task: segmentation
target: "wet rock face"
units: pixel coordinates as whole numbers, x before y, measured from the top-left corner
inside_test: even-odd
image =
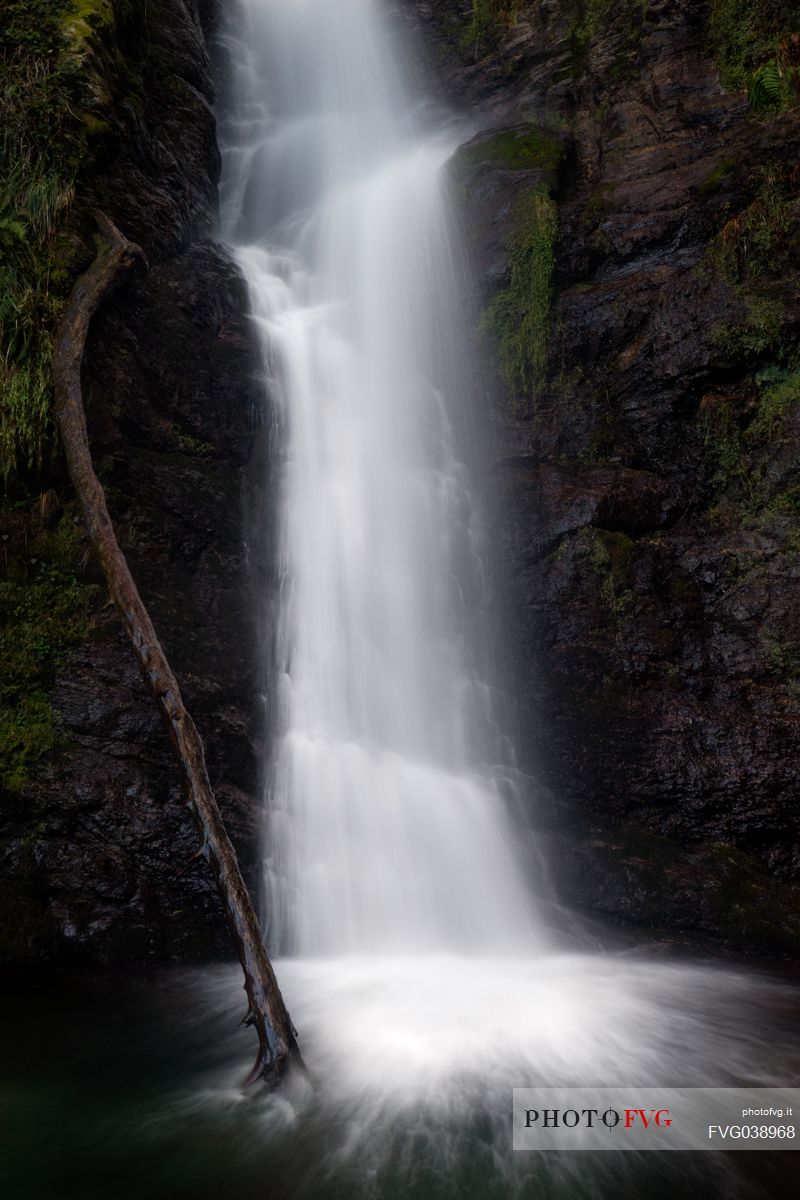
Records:
[[[254,702],[259,682],[253,652],[253,618],[242,536],[243,502],[250,493],[248,467],[261,440],[258,423],[262,398],[246,317],[246,302],[239,274],[220,247],[200,241],[130,282],[104,309],[93,329],[83,378],[94,454],[120,540],[207,747],[210,773],[226,823],[251,879],[256,871],[259,728]],[[50,695],[66,745],[38,770],[26,791],[4,803],[3,865],[22,923],[6,933],[14,958],[71,957],[96,961],[197,958],[229,953],[228,935],[206,864],[192,861],[198,838],[184,803],[167,734],[113,608],[96,611],[89,639],[69,654]]]
[[[428,43],[444,97],[471,111],[484,130],[453,161],[453,178],[476,280],[477,341],[485,355],[481,408],[494,430],[482,468],[499,566],[495,605],[502,626],[521,763],[534,780],[563,896],[579,907],[653,928],[707,933],[738,952],[796,949],[800,860],[794,767],[800,747],[800,567],[798,325],[800,206],[796,168],[800,139],[798,108],[753,115],[744,96],[723,91],[714,63],[707,6],[676,0],[637,5],[611,0],[588,37],[584,5],[518,4],[516,21],[501,18],[467,48],[463,40],[470,5],[407,2],[398,13]],[[520,252],[519,197],[545,187],[558,208],[546,367],[525,384],[498,371],[498,345],[485,330],[498,293],[514,298],[515,256]],[[560,139],[564,151],[551,178],[495,148],[522,120]]]
[[[800,727],[800,503],[800,416],[793,382],[798,344],[797,182],[791,172],[800,144],[797,110],[753,120],[742,96],[723,92],[709,52],[707,6],[687,0],[610,0],[588,41],[582,0],[519,3],[516,18],[469,32],[473,0],[395,0],[394,11],[424,46],[442,96],[483,129],[452,163],[474,267],[476,315],[510,287],[514,255],[552,250],[545,364],[525,362],[522,383],[502,377],[496,343],[481,322],[482,476],[495,540],[494,604],[504,643],[514,737],[563,897],[580,909],[680,938],[700,936],[736,953],[784,953],[796,941],[798,860],[794,771]],[[256,875],[261,724],[254,594],[269,594],[269,548],[243,542],[267,512],[264,400],[241,280],[226,255],[209,241],[218,167],[208,58],[201,24],[213,15],[213,1],[167,0],[147,7],[115,0],[116,34],[98,49],[107,76],[110,152],[86,181],[85,209],[98,204],[147,250],[152,270],[127,281],[95,321],[84,378],[93,444],[118,532],[204,738],[221,808],[247,873]],[[23,790],[4,794],[0,808],[0,957],[134,961],[230,953],[224,922],[206,869],[190,861],[196,842],[164,731],[115,614],[99,602],[89,637],[58,668],[51,698],[65,737]],[[520,232],[520,216],[531,194],[548,197],[558,213],[553,245],[535,225]]]
[[[97,90],[103,94],[108,126],[95,167],[87,172],[86,185],[92,204],[112,214],[128,238],[140,244],[150,258],[160,259],[212,227],[219,165],[214,109],[214,88],[204,29],[213,17],[210,4],[188,0],[171,0],[146,13],[130,0],[114,0],[114,23],[95,34],[90,68],[100,80]]]
[[[245,545],[243,529],[258,527],[248,514],[264,503],[266,425],[259,357],[249,328],[244,283],[225,251],[202,236],[213,224],[218,166],[209,60],[193,5],[165,0],[144,24],[140,6],[116,5],[116,43],[105,34],[97,52],[121,90],[109,98],[109,127],[117,152],[103,157],[103,171],[86,180],[89,198],[147,251],[151,270],[128,278],[93,321],[84,367],[84,390],[94,456],[120,540],[207,747],[211,779],[245,872],[256,881],[262,721],[253,593],[265,591],[263,546]],[[49,699],[58,722],[60,747],[40,762],[23,790],[4,794],[0,820],[0,957],[14,960],[61,959],[98,962],[204,958],[231,953],[224,920],[206,864],[193,860],[198,838],[184,803],[169,740],[114,610],[107,607],[99,574],[98,598],[87,640],[72,649],[58,668]],[[128,74],[114,76],[123,56]],[[53,482],[67,496],[63,478]]]

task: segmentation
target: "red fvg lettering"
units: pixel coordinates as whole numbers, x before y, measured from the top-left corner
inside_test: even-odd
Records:
[[[629,1129],[634,1128],[638,1117],[645,1129],[649,1129],[652,1122],[658,1128],[670,1127],[672,1123],[668,1109],[649,1110],[649,1114],[642,1109],[624,1109],[625,1117],[624,1128]]]

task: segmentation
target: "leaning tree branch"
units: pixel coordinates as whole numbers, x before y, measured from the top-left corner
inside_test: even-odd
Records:
[[[71,480],[81,504],[89,535],[100,560],[113,602],[119,611],[150,688],[168,724],[172,745],[202,842],[200,851],[212,870],[242,967],[249,1006],[245,1022],[256,1027],[260,1049],[248,1082],[260,1077],[275,1084],[291,1064],[302,1065],[294,1028],[285,1005],[263,941],[256,914],[216,802],[207,771],[202,740],[184,703],[177,683],[119,545],[107,507],[104,492],[92,465],[81,386],[81,367],[90,321],[101,301],[125,271],[147,263],[139,246],[127,241],[110,220],[98,212],[96,220],[108,244],[75,285],[56,332],[53,359],[57,417]]]

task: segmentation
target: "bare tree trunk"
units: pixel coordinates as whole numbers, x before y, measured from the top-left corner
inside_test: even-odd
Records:
[[[124,238],[110,220],[98,212],[97,223],[109,243],[75,285],[56,332],[53,361],[57,417],[71,480],[80,502],[91,541],[99,557],[112,598],[125,625],[144,674],[168,724],[173,749],[183,777],[186,793],[202,839],[200,851],[212,870],[242,967],[249,1007],[245,1022],[256,1027],[260,1049],[248,1083],[260,1076],[274,1084],[292,1063],[302,1066],[295,1033],[264,945],[256,914],[218,808],[208,777],[203,745],[195,725],[185,707],[177,683],[116,538],[102,486],[95,473],[89,448],[81,385],[81,367],[90,320],[105,295],[125,270],[147,263],[140,248]]]

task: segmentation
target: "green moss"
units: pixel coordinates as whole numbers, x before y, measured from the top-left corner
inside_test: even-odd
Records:
[[[517,208],[516,223],[511,249],[511,269],[509,286],[494,299],[483,314],[481,325],[496,340],[502,373],[515,397],[532,392],[535,397],[546,376],[556,243],[558,234],[558,217],[555,203],[545,189],[533,189],[523,197]]]
[[[586,531],[588,561],[594,572],[599,576],[601,596],[615,618],[620,619],[630,608],[633,602],[633,594],[630,583],[634,544],[628,536],[621,532],[593,529]]]
[[[600,183],[592,192],[588,198],[581,214],[581,223],[585,229],[592,229],[614,209],[613,197],[614,191],[614,185],[607,183]]]
[[[619,464],[625,456],[624,440],[612,414],[608,391],[604,393],[593,390],[593,418],[591,432],[587,442],[575,457],[580,466],[591,467],[602,465]]]
[[[675,919],[686,932],[694,931],[733,940],[740,945],[766,946],[783,954],[796,952],[800,921],[796,896],[779,881],[768,875],[756,857],[729,843],[695,842],[690,845],[675,842],[641,826],[628,822],[587,838],[584,832],[571,833],[574,853],[581,857],[589,851],[589,862],[600,863],[609,878],[623,869],[626,886],[637,895],[637,923],[646,928],[662,929],[665,910],[672,914],[673,938]],[[618,687],[609,699],[618,704]]]
[[[613,243],[610,236],[606,230],[598,227],[592,234],[588,241],[590,247],[597,258],[604,260],[609,257],[613,249]]]
[[[745,313],[739,321],[733,323],[722,321],[715,324],[710,331],[711,344],[724,356],[733,360],[748,361],[775,350],[779,346],[784,315],[784,309],[780,303],[762,296],[746,296],[745,301]]]
[[[516,21],[520,6],[521,0],[472,0],[468,22],[458,40],[463,51],[472,53],[475,57],[490,41],[497,28],[503,25],[513,25]]]
[[[729,844],[715,843],[706,850],[709,862],[717,877],[716,885],[703,893],[712,904],[714,918],[723,934],[750,944],[795,950],[800,924],[800,914],[793,899],[779,880],[764,874],[760,865],[749,855]]]
[[[610,569],[615,578],[619,580],[629,580],[633,557],[634,545],[632,539],[623,532],[597,531],[604,544],[610,565]]]
[[[187,454],[198,457],[205,457],[214,453],[214,446],[210,443],[201,440],[186,432],[176,432],[176,440],[181,451]]]
[[[794,521],[800,521],[800,486],[795,486],[779,492],[773,496],[765,506],[761,515],[762,524],[766,524],[777,518],[789,517]]]
[[[736,414],[728,397],[712,397],[705,398],[699,413],[699,428],[706,453],[712,465],[711,484],[715,491],[724,490],[734,477],[744,478],[746,467],[742,454],[741,431]]]
[[[47,695],[40,692],[34,692],[21,698],[14,710],[0,709],[0,783],[11,792],[22,791],[28,782],[32,770],[41,757],[59,744],[59,735],[55,715]]]
[[[747,92],[751,106],[755,111],[774,112],[797,103],[800,59],[800,5],[782,0],[710,0],[708,21],[709,36],[722,83],[730,91]]]
[[[514,170],[543,169],[556,172],[564,153],[564,145],[559,139],[536,130],[514,130],[501,133],[474,145],[467,146],[460,153],[461,161],[469,166],[485,162],[496,163]]]
[[[0,527],[6,552],[6,576],[0,580],[0,659],[4,663],[0,690],[0,783],[11,791],[23,789],[38,758],[61,742],[58,721],[46,693],[70,646],[88,636],[95,586],[83,579],[83,566],[88,554],[86,540],[71,508],[66,509],[55,529],[48,530],[26,512],[7,502],[0,512]]]
[[[786,668],[786,652],[784,647],[774,635],[762,629],[759,633],[759,643],[763,656],[770,665],[774,671],[783,673]]]
[[[750,443],[767,441],[772,442],[779,433],[787,415],[800,404],[800,371],[782,371],[774,370],[762,372],[757,377],[762,386],[756,415],[746,431],[746,441]]]
[[[739,516],[747,521],[760,520],[771,503],[769,465],[777,438],[781,437],[785,416],[800,400],[800,381],[797,369],[797,344],[789,302],[796,292],[796,248],[799,212],[789,168],[772,162],[755,173],[756,194],[749,205],[729,220],[708,246],[704,265],[727,283],[741,303],[739,318],[717,322],[710,331],[710,341],[727,366],[736,369],[744,379],[733,397],[707,396],[700,411],[700,429],[712,466],[710,481],[716,491],[725,491],[732,482],[740,486]]]
[[[715,191],[735,174],[737,167],[737,159],[733,156],[729,156],[722,160],[712,171],[700,185],[700,190],[702,194],[709,194]]]
[[[89,139],[98,133],[90,115],[94,103],[89,72],[82,66],[88,34],[97,19],[111,19],[109,0],[7,0],[0,26],[0,320],[0,473],[6,476],[16,468],[37,468],[52,433],[50,369],[52,333],[71,280],[75,246],[64,234],[65,221],[73,203],[78,170],[88,151]]]
[[[581,0],[578,11],[569,29],[568,38],[572,60],[575,67],[582,67],[585,63],[591,45],[609,14],[614,0]]]
[[[757,189],[755,197],[746,208],[728,220],[706,249],[704,261],[729,283],[734,285],[749,279],[781,274],[782,259],[794,257],[792,239],[798,227],[798,205],[790,172],[773,163],[756,173]]]
[[[99,25],[109,25],[113,23],[114,16],[111,0],[72,0],[61,16],[61,30],[72,50],[82,50],[86,48],[86,43]]]
[[[788,416],[800,406],[800,370],[772,366],[757,373],[754,380],[755,391],[746,409],[736,407],[734,401],[724,396],[708,396],[701,406],[699,417],[701,435],[712,464],[711,484],[716,491],[724,491],[732,482],[738,482],[741,488],[740,517],[762,525],[780,517],[800,515],[800,489],[793,487],[773,495],[766,481],[768,466],[774,455],[775,444],[783,435],[783,427]]]
[[[633,48],[640,40],[643,19],[649,7],[649,0],[580,0],[577,12],[569,28],[567,37],[572,65],[573,74],[578,74],[585,68],[591,47],[597,37],[604,32],[622,33],[623,51]],[[625,73],[626,65],[623,59],[618,59],[607,69],[611,79],[617,79]]]

